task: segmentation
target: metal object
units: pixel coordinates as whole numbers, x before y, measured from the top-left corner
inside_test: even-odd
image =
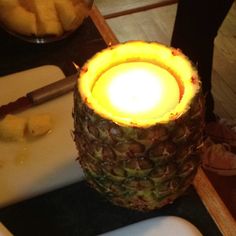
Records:
[[[10,113],[13,114],[27,109],[34,106],[39,105],[53,99],[63,95],[73,90],[75,85],[76,85],[76,79],[78,78],[79,72],[52,83],[30,92],[14,101],[7,104],[1,106],[0,109],[0,118],[1,118]]]

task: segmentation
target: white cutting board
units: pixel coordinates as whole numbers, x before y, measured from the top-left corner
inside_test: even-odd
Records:
[[[19,116],[26,117],[32,114],[49,113],[53,121],[53,125],[52,132],[34,141],[12,142],[6,142],[0,141],[0,208],[43,193],[62,187],[80,180],[83,178],[83,173],[76,158],[78,154],[71,134],[73,127],[72,111],[73,101],[73,97],[72,92],[63,96],[41,105],[18,114]],[[64,77],[64,75],[60,68],[50,65],[44,66],[17,73],[2,77],[0,77],[0,105],[13,101],[28,92]]]

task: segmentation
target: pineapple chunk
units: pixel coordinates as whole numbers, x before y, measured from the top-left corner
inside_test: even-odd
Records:
[[[8,10],[13,7],[19,6],[19,1],[17,0],[0,0],[0,10],[4,9],[7,10]]]
[[[73,30],[77,26],[76,21],[77,18],[75,8],[72,2],[67,0],[54,0],[55,2],[55,6],[60,20],[62,24],[64,30],[67,31]]]
[[[50,115],[46,114],[36,114],[38,115],[33,115],[29,117],[27,124],[27,129],[30,135],[36,137],[36,136],[40,136],[45,134],[49,132],[52,128],[52,123]]]
[[[6,27],[15,32],[21,34],[31,36],[31,35],[44,36],[50,35],[55,36],[61,36],[64,32],[73,30],[77,28],[83,22],[84,18],[88,16],[88,8],[84,2],[80,0],[24,0],[0,0],[0,19]]]
[[[76,16],[77,14],[76,24],[77,26],[81,25],[84,19],[88,16],[89,12],[87,7],[83,1],[79,1],[75,6]]]
[[[63,31],[59,18],[58,18],[54,2],[53,0],[41,1],[43,0],[32,0],[31,3],[32,8],[36,15],[38,24],[38,35],[55,35],[59,36],[59,35],[63,34]]]
[[[25,8],[25,9],[34,13],[33,10],[32,4],[31,0],[19,0],[20,5]]]
[[[24,139],[24,135],[26,124],[26,120],[23,118],[12,115],[7,115],[4,119],[0,121],[0,138],[5,141],[21,141]]]
[[[18,4],[19,5],[12,5],[4,6],[4,7],[0,5],[0,9],[1,13],[0,15],[0,19],[5,26],[9,29],[17,33],[23,34],[25,35],[29,35],[29,36],[37,33],[37,30],[36,19],[35,15]]]

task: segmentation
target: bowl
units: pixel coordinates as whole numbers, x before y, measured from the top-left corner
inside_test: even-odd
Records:
[[[7,32],[16,37],[28,42],[40,44],[57,41],[67,37],[82,25],[84,19],[88,16],[93,4],[94,0],[49,0],[45,1],[37,0],[12,0],[10,1],[4,0],[0,2],[0,26]]]

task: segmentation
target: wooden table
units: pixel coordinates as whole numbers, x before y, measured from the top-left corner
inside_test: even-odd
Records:
[[[74,235],[79,235],[78,232],[87,232],[83,235],[95,235],[95,233],[100,233],[140,220],[159,215],[166,215],[170,214],[184,217],[192,222],[196,221],[196,225],[209,235],[227,235],[235,235],[236,229],[236,225],[235,221],[209,181],[203,171],[199,169],[192,188],[181,198],[176,201],[173,205],[165,207],[157,212],[145,213],[139,213],[113,206],[88,187],[84,182],[73,185],[35,198],[0,210],[0,219],[7,227],[16,229],[17,235],[27,235],[27,226],[31,230],[35,230],[35,235],[40,235],[39,227],[46,227],[49,234],[56,235],[66,229],[71,229]],[[0,66],[0,75],[4,75],[45,64],[56,64],[68,75],[75,71],[71,63],[72,60],[81,65],[96,52],[109,45],[117,44],[118,40],[108,26],[96,7],[94,6],[88,19],[78,32],[78,35],[73,35],[64,41],[49,45],[30,45],[11,38],[6,37],[1,47]],[[60,47],[65,51],[67,60],[61,60]],[[18,53],[30,51],[28,57],[24,57]],[[84,210],[83,220],[77,213]],[[74,44],[74,51],[69,47]],[[93,217],[96,218],[97,222],[93,222]],[[34,54],[38,54],[36,61]],[[14,41],[14,48],[11,46]],[[81,31],[85,32],[81,36]],[[106,218],[106,223],[102,220]],[[58,228],[53,228],[56,224]],[[208,225],[211,229],[206,229]],[[214,226],[214,221],[217,226]]]

